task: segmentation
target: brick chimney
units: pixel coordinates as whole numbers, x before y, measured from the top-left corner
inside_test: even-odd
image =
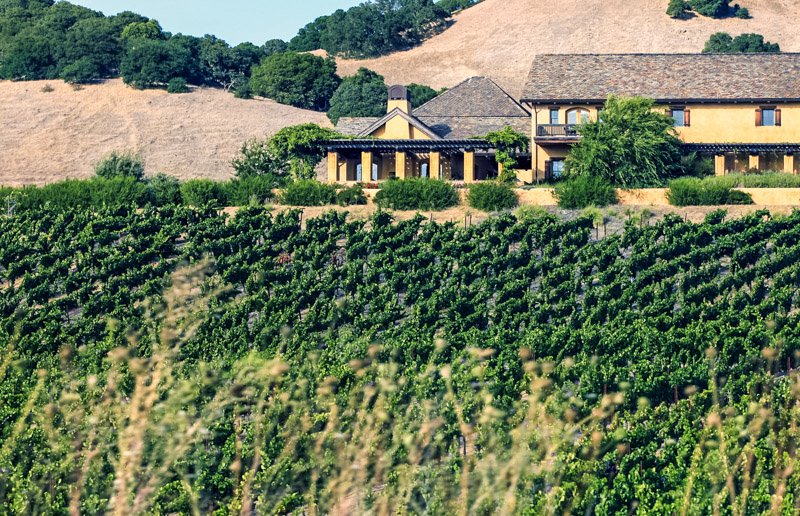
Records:
[[[388,88],[388,100],[387,113],[392,111],[396,108],[398,108],[405,113],[410,114],[411,108],[410,94],[406,87],[399,85],[394,85]]]

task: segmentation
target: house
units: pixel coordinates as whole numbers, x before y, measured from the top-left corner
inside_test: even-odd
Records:
[[[540,55],[535,58],[520,101],[532,112],[532,150],[536,177],[551,178],[563,173],[564,161],[571,146],[580,139],[576,126],[588,120],[595,120],[605,100],[611,95],[640,96],[652,99],[672,117],[686,152],[695,151],[714,159],[716,173],[740,172],[748,169],[777,170],[794,173],[800,172],[800,163],[793,158],[800,150],[800,53],[766,53],[762,54],[597,54]]]
[[[409,92],[402,86],[391,86],[388,91],[387,115],[377,118],[341,118],[336,127],[337,131],[354,139],[332,140],[326,144],[328,152],[328,182],[375,181],[391,178],[429,177],[468,182],[494,177],[498,174],[498,166],[494,158],[494,147],[482,137],[490,132],[501,130],[508,126],[527,135],[530,130],[531,113],[527,110],[490,79],[485,77],[472,77],[421,106],[412,109]],[[520,168],[531,168],[529,155],[523,156]]]

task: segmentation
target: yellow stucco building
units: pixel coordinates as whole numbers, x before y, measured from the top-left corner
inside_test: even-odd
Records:
[[[579,140],[577,125],[588,120],[596,120],[603,103],[610,95],[641,96],[655,100],[658,106],[675,119],[676,129],[684,143],[684,152],[695,151],[714,159],[716,174],[753,169],[800,173],[800,161],[794,156],[800,151],[800,54],[786,53],[760,54],[605,54],[540,55],[536,57],[526,83],[521,101],[532,113],[533,160],[536,164],[534,176],[550,179],[561,173],[570,147]]]
[[[482,136],[509,126],[518,131],[528,133],[530,129],[530,113],[489,78],[472,77],[421,106],[413,110],[408,90],[402,86],[391,86],[388,91],[387,114],[379,118],[362,117],[341,119],[336,128],[340,133],[354,137],[348,140],[335,140],[328,143],[328,181],[333,182],[373,182],[391,178],[426,177],[468,182],[490,178],[498,175],[498,166],[494,158],[494,148]]]

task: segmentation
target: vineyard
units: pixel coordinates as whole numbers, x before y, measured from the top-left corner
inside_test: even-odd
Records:
[[[475,225],[431,222],[423,216],[399,223],[380,209],[369,221],[354,221],[339,212],[304,221],[300,210],[274,214],[262,207],[247,207],[231,217],[211,209],[168,206],[60,212],[43,208],[0,219],[0,514],[97,514],[289,514],[421,514],[796,514],[800,503],[798,380],[794,369],[800,366],[800,210],[782,218],[761,210],[734,220],[717,210],[698,225],[669,214],[653,224],[627,223],[623,234],[600,239],[589,218],[566,221],[543,213],[522,221],[507,213]]]

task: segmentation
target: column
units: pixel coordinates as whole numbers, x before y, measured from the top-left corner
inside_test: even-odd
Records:
[[[794,155],[792,154],[787,153],[784,157],[784,172],[787,173],[793,174],[794,172]]]
[[[475,169],[474,171],[475,166],[474,151],[470,150],[464,152],[463,158],[464,164],[464,183],[475,183]]]
[[[758,154],[751,154],[749,158],[749,169],[759,169],[760,162],[760,158]]]
[[[440,174],[441,156],[440,152],[433,151],[430,153],[429,168],[429,174],[430,178],[435,179],[441,179]]]
[[[396,158],[395,162],[396,170],[395,174],[398,179],[406,179],[406,160],[407,156],[406,152],[398,151],[396,153]]]
[[[361,163],[362,167],[361,178],[362,182],[368,182],[372,180],[373,156],[373,152],[362,152]]]
[[[716,154],[715,157],[715,175],[720,176],[725,174],[725,154]]]
[[[339,156],[338,152],[332,151],[328,151],[328,183],[336,183],[338,180],[338,166]]]

